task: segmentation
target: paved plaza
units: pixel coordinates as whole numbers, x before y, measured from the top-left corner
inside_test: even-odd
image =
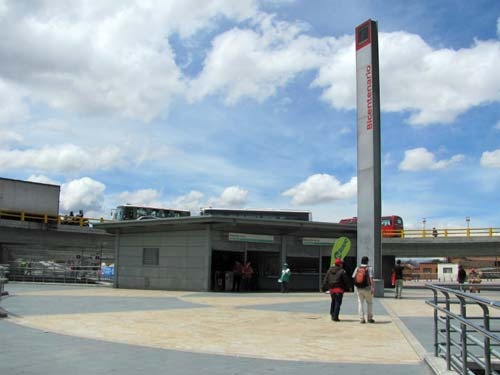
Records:
[[[432,358],[432,309],[423,302],[432,295],[426,289],[406,289],[404,299],[394,300],[392,291],[386,291],[386,297],[374,300],[375,324],[360,324],[357,314],[357,301],[353,292],[345,295],[339,322],[331,322],[329,314],[330,296],[322,293],[292,293],[284,295],[279,293],[208,293],[114,289],[107,287],[10,283],[5,286],[10,295],[1,299],[0,306],[9,313],[9,317],[0,321],[0,375],[30,374],[93,374],[238,374],[302,374],[325,373],[350,374],[433,374],[424,358]]]

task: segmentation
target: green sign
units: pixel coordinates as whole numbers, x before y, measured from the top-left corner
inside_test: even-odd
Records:
[[[349,238],[345,237],[341,237],[339,238],[338,238],[334,245],[332,249],[331,256],[331,266],[333,266],[335,259],[339,258],[343,260],[347,255],[351,248],[351,242]]]
[[[250,242],[265,243],[273,243],[274,241],[274,236],[270,235],[249,234],[245,233],[229,233],[228,237],[229,241]]]
[[[303,237],[303,245],[329,246],[334,244],[336,240],[335,238],[323,238],[307,237]]]

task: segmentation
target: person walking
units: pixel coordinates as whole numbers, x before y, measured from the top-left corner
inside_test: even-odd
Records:
[[[397,260],[396,264],[393,269],[394,274],[395,278],[395,298],[399,298],[400,299],[402,298],[403,282],[403,276],[404,266],[401,265],[401,260]]]
[[[331,297],[330,314],[332,320],[337,322],[340,321],[339,317],[340,309],[342,304],[343,296],[344,292],[349,288],[349,281],[348,276],[346,272],[343,267],[343,263],[341,259],[336,259],[333,266],[328,270],[325,276],[323,283],[323,289],[329,291]]]
[[[233,271],[233,279],[232,292],[239,292],[242,278],[242,272],[243,268],[242,264],[238,261],[235,261],[232,271]]]
[[[357,266],[353,273],[354,283],[358,299],[358,310],[360,323],[375,323],[373,316],[373,300],[374,290],[373,271],[368,265],[369,259],[367,256],[363,256],[361,260],[361,264]],[[366,315],[365,312],[365,302],[366,304]]]
[[[464,285],[463,284],[465,283],[467,276],[467,274],[465,270],[462,265],[459,265],[458,268],[457,282],[459,283],[459,287],[461,291],[465,291]]]
[[[279,283],[281,283],[281,293],[288,293],[289,291],[289,284],[291,276],[291,271],[287,263],[284,263],[281,274],[280,278],[278,280]]]
[[[469,291],[472,293],[475,292],[480,293],[480,290],[479,285],[475,286],[472,285],[475,284],[479,284],[481,283],[481,279],[480,275],[475,269],[471,269],[468,279],[469,279],[469,283],[470,287]]]
[[[242,278],[243,276],[243,283],[245,291],[250,291],[251,287],[251,283],[253,275],[253,269],[251,265],[251,262],[247,262],[243,267],[242,273],[243,272]]]

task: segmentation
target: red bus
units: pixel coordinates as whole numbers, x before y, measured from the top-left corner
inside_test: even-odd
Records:
[[[404,229],[403,219],[399,216],[394,215],[390,216],[385,216],[381,217],[381,228],[383,237],[402,237],[402,233]],[[357,224],[357,217],[350,218],[346,218],[339,221],[340,224]]]

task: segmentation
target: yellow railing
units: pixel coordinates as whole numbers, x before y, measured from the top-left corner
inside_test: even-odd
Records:
[[[443,228],[435,229],[420,229],[390,230],[382,230],[382,237],[387,238],[387,237],[410,238],[427,238],[431,239],[435,238],[464,237],[489,237],[500,236],[500,228],[495,228],[492,227],[488,228],[449,228],[441,229]]]
[[[0,219],[4,218],[12,220],[18,220],[24,222],[28,221],[46,223],[44,224],[54,223],[60,225],[77,225],[82,227],[87,226],[91,223],[110,221],[103,218],[94,218],[74,216],[62,215],[57,215],[57,216],[45,214],[36,214],[24,212],[25,211],[17,212],[4,210],[0,210]]]

